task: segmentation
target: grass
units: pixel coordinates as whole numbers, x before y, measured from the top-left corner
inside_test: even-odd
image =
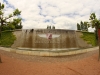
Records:
[[[83,34],[84,35],[80,37],[82,38],[86,41],[88,42],[86,43],[93,45],[91,46],[96,46],[96,37],[94,33],[90,32],[82,32]]]
[[[0,39],[0,46],[9,47],[15,42],[13,41],[17,38],[13,35],[12,31],[3,31]]]

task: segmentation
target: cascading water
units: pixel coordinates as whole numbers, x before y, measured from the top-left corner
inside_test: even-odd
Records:
[[[16,47],[31,48],[53,48],[51,49],[55,48],[59,48],[57,49],[62,48],[84,48],[88,46],[90,46],[85,42],[83,42],[81,43],[86,45],[81,45],[80,41],[81,42],[82,41],[78,35],[77,34],[75,30],[69,30],[55,29],[25,29],[27,30],[22,30],[21,33],[19,33],[16,35],[16,32],[15,35],[17,36],[18,36],[17,39],[12,46],[12,47],[16,48]],[[19,34],[19,36],[17,35]]]

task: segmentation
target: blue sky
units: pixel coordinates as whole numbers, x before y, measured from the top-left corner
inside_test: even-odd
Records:
[[[4,3],[6,8],[5,9],[5,15],[10,14],[13,10],[17,8],[22,11],[21,16],[24,20],[22,24],[23,24],[23,28],[25,29],[29,28],[27,29],[34,28],[46,28],[48,24],[49,25],[53,26],[53,24],[56,28],[63,29],[76,29],[76,24],[80,22],[81,21],[89,21],[89,17],[92,12],[95,12],[97,16],[97,18],[100,18],[100,0],[0,0],[0,2]]]

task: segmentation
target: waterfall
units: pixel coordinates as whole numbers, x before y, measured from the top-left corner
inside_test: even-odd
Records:
[[[69,30],[55,29],[25,29],[19,32],[16,31],[15,30],[15,35],[18,36],[18,33],[20,33],[19,37],[17,37],[17,39],[12,46],[13,47],[17,47],[32,48],[79,48],[88,47],[88,44],[85,42],[81,40],[79,35],[78,36],[75,30]],[[50,35],[52,35],[50,39],[48,39],[50,33]],[[81,42],[82,41],[82,44],[86,44],[82,46],[81,44],[80,46]],[[47,35],[48,33],[48,37]],[[17,35],[16,33],[17,32]]]

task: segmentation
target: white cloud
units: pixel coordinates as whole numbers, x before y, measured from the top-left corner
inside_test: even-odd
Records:
[[[23,21],[23,28],[46,28],[47,25],[51,25],[51,24],[56,26],[56,28],[63,29],[63,28],[66,29],[76,29],[76,24],[80,22],[81,21],[88,21],[89,19],[90,13],[95,12],[98,18],[100,17],[98,17],[100,14],[100,10],[99,6],[100,0],[82,0],[84,1],[80,0],[56,0],[58,1],[54,0],[28,0],[30,1],[26,0],[19,0],[21,1],[15,0],[5,0],[7,1],[16,8],[17,8],[22,11],[21,16],[25,21]],[[6,8],[6,14],[12,13],[13,9],[9,7],[10,8]],[[3,2],[3,0],[0,1]]]

